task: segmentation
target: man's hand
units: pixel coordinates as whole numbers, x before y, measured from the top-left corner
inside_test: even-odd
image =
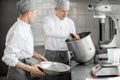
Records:
[[[38,64],[33,66],[27,65],[20,61],[16,64],[15,68],[16,67],[17,67],[26,71],[33,73],[33,74],[42,75],[42,76],[46,74],[40,70],[39,70],[38,66],[40,66]]]
[[[70,33],[70,36],[74,39],[72,40],[76,40],[80,39],[80,36],[72,33]]]
[[[39,60],[40,58],[40,61],[48,61],[44,56],[40,56]]]
[[[80,39],[79,35],[74,35],[74,39],[73,37],[74,40],[79,40]]]
[[[45,73],[41,71],[38,67],[40,65],[36,64],[38,65],[34,65],[30,67],[29,71],[34,74],[39,75],[40,75],[44,76],[45,74]]]
[[[45,57],[36,52],[35,52],[33,56],[34,57],[39,61],[41,62],[42,61],[48,61]]]

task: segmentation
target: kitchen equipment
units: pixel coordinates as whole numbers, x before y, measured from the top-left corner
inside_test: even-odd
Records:
[[[120,48],[120,28],[119,24],[120,26],[120,20],[119,22],[120,16],[119,17],[120,11],[120,9],[117,7],[120,7],[120,5],[118,4],[112,4],[108,2],[111,0],[99,0],[98,2],[91,6],[90,4],[89,7],[89,11],[91,10],[93,13],[93,17],[95,18],[99,18],[100,22],[100,30],[99,34],[100,32],[99,47],[99,54],[96,55],[102,55],[101,58],[104,59],[104,60],[97,60],[100,62],[98,62],[99,64],[93,67],[91,71],[91,75],[92,73],[93,77],[104,76],[118,76],[120,75],[119,70],[120,65],[118,63],[120,63],[119,60],[119,56],[116,55],[118,53],[114,53],[114,51],[120,53],[114,48]],[[109,49],[113,49],[112,53],[108,54],[109,52],[106,51]],[[112,65],[116,62],[118,65]],[[103,63],[102,65],[103,61],[105,62],[104,65]],[[105,55],[103,54],[107,54],[107,56]],[[106,59],[104,58],[109,58],[107,59],[105,60]],[[107,63],[110,62],[112,63]],[[114,1],[116,0],[112,0]],[[113,53],[114,55],[112,55]]]
[[[46,62],[40,62],[39,65],[39,69],[46,73],[46,74],[53,75],[61,75],[67,72],[69,72],[70,68],[68,65],[62,63],[49,61],[44,61]]]
[[[85,63],[88,62],[94,57],[95,53],[95,48],[92,40],[90,34],[92,33],[90,32],[85,32],[77,34],[81,37],[80,38],[79,40],[75,40],[67,39],[66,41],[69,52],[72,52],[73,56],[73,60],[74,58],[77,62],[81,63]]]
[[[98,62],[100,63],[98,64],[92,68],[91,73],[93,78],[101,77],[102,75],[102,77],[105,76],[120,76],[120,65],[119,61],[120,57],[120,52],[119,54],[120,50],[119,48],[112,48],[110,49],[107,50],[107,55],[108,61],[107,59],[105,63],[105,59],[103,63],[103,61]]]
[[[104,63],[100,64],[98,64],[92,68],[91,73],[92,77],[95,78],[102,77],[109,76],[113,77],[111,76],[120,76],[120,72],[119,67],[120,69],[120,64]]]

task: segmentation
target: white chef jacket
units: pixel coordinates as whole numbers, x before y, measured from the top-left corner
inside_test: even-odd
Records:
[[[12,26],[8,32],[6,39],[6,44],[5,42],[6,47],[4,51],[4,55],[3,55],[2,59],[7,65],[11,66],[15,66],[17,63],[19,59],[29,58],[33,56],[34,49],[33,38],[32,32],[29,24],[28,24],[24,22],[19,19],[18,19],[14,25]]]
[[[53,16],[49,16],[45,17],[44,21],[44,25],[45,39],[45,49],[50,50],[64,51],[68,50],[67,46],[65,42],[65,40],[69,37],[70,33],[76,34],[75,26],[74,23],[70,18],[66,17],[62,20],[55,15],[51,15]]]

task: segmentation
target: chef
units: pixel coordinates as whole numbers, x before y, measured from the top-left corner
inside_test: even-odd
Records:
[[[56,0],[56,5],[54,9],[55,14],[48,16],[47,15],[44,19],[44,24],[45,40],[45,49],[46,51],[45,56],[48,60],[53,61],[60,62],[68,65],[69,63],[68,53],[67,50],[68,50],[65,41],[70,35],[70,33],[76,34],[75,26],[73,20],[72,20],[69,18],[67,16],[69,12],[70,8],[70,4],[69,0]],[[52,76],[47,79],[51,80],[67,80],[67,77],[52,77]],[[74,35],[76,39],[79,39],[79,36],[78,35]],[[44,80],[46,80],[45,78]]]
[[[34,74],[41,75],[45,75],[45,73],[44,73],[38,69],[38,65],[31,65],[29,58],[33,57],[40,61],[46,61],[48,60],[41,55],[36,52],[34,52],[34,48],[33,37],[30,24],[31,25],[35,19],[37,15],[37,11],[34,4],[29,0],[21,0],[17,3],[17,7],[20,13],[20,15],[16,22],[15,22],[9,30],[7,35],[6,37],[6,41],[5,43],[6,47],[4,51],[4,55],[3,55],[2,59],[9,67],[7,75],[7,80],[31,80],[31,77],[30,72]]]

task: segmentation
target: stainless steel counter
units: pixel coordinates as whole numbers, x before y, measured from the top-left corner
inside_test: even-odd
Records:
[[[77,62],[73,61],[71,61],[71,79],[74,80],[88,80],[86,79],[90,80],[88,79],[93,80],[94,80],[94,78],[93,79],[90,73],[90,69],[91,70],[93,66],[96,66],[92,63],[86,64],[78,64]],[[98,78],[96,79],[95,80],[107,80],[107,78]]]

